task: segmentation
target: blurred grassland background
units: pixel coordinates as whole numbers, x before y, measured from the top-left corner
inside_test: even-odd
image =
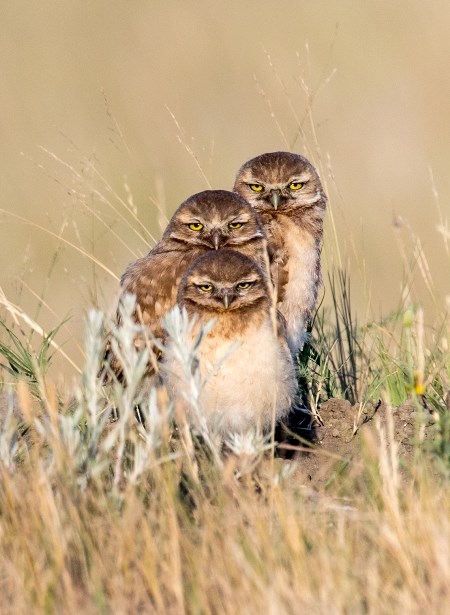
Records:
[[[127,0],[80,2],[0,0],[0,182],[0,284],[6,296],[48,331],[70,315],[69,323],[58,333],[58,341],[77,365],[82,365],[80,346],[86,310],[94,304],[106,309],[113,303],[118,277],[130,261],[147,251],[161,233],[165,220],[188,195],[210,187],[231,189],[237,168],[247,159],[266,151],[290,149],[306,155],[320,168],[330,199],[323,259],[325,272],[342,263],[350,274],[354,306],[363,319],[381,317],[404,302],[421,302],[427,322],[432,323],[450,290],[445,228],[449,217],[450,176],[448,172],[450,140],[450,4],[444,1],[286,1],[273,2],[224,0],[191,2]],[[74,373],[71,365],[58,358],[54,367],[66,376]]]

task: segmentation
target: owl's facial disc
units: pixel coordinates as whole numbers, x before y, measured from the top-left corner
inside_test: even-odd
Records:
[[[249,215],[247,211],[242,214],[235,214],[225,220],[221,219],[204,220],[200,218],[186,217],[182,217],[171,233],[171,238],[192,244],[199,245],[203,245],[210,249],[218,250],[223,247],[242,244],[252,239],[264,236],[262,230],[253,220],[254,216]]]
[[[274,152],[263,154],[246,162],[238,171],[234,186],[234,190],[241,196],[258,212],[275,216],[279,214],[289,215],[293,212],[313,208],[317,205],[321,209],[325,208],[326,198],[321,185],[320,179],[314,168],[307,159],[300,155],[287,152]]]
[[[181,281],[177,299],[180,305],[187,307],[190,312],[209,313],[231,311],[242,314],[242,310],[261,305],[265,310],[269,301],[269,294],[266,277],[253,259],[231,249],[225,248],[217,251],[209,251],[196,259]]]
[[[163,238],[189,245],[203,246],[210,250],[217,250],[227,247],[232,247],[245,244],[250,241],[264,237],[264,228],[261,221],[244,198],[235,193],[221,190],[209,190],[194,195],[181,204],[174,214],[164,234]]]
[[[237,187],[240,194],[245,197],[256,210],[261,211],[267,211],[272,213],[285,211],[304,206],[308,207],[322,197],[318,194],[311,195],[312,184],[308,185],[310,178],[309,174],[303,173],[304,174],[287,177],[285,181],[281,180],[276,182],[264,181],[257,181],[252,177],[245,178]]]
[[[202,305],[211,305],[215,310],[219,311],[239,309],[242,305],[251,303],[262,295],[265,295],[266,290],[261,284],[260,279],[251,275],[235,283],[219,281],[214,281],[204,278],[193,277],[186,286],[186,295],[196,302],[196,297],[201,298]]]

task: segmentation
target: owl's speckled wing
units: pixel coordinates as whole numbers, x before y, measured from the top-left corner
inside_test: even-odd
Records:
[[[136,310],[135,315],[136,321],[148,327],[151,337],[163,342],[165,338],[165,332],[162,322],[162,317],[175,306],[180,280],[195,258],[205,251],[201,248],[192,248],[188,250],[173,250],[165,251],[159,243],[151,252],[130,264],[122,276],[121,281],[122,294],[127,293],[135,294],[136,300]],[[118,379],[122,380],[122,369],[108,342],[106,347],[104,363],[108,365]],[[136,347],[142,347],[147,341],[136,336],[135,343]],[[160,350],[156,347],[152,346],[155,361],[160,357]],[[151,361],[148,366],[147,374],[151,375],[154,371],[154,366]],[[104,382],[108,381],[106,370],[102,370],[101,377]],[[116,321],[120,322],[119,314]]]
[[[205,251],[201,249],[191,248],[190,250],[176,251],[152,251],[144,257],[132,263],[123,274],[121,281],[123,292],[133,293],[136,297],[137,313],[136,318],[149,328],[153,336],[159,339],[164,339],[164,330],[161,319],[167,312],[175,306],[178,287],[182,277],[195,258]]]

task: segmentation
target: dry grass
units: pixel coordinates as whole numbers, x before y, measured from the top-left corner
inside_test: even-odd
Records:
[[[255,439],[233,443],[234,456],[221,457],[200,418],[190,426],[161,392],[144,398],[138,383],[147,355],[133,346],[132,304],[124,303],[123,327],[115,333],[121,347],[127,387],[115,385],[106,396],[96,377],[102,352],[102,314],[91,312],[85,342],[86,363],[81,384],[70,404],[59,399],[56,390],[35,365],[32,393],[26,383],[19,383],[16,396],[3,395],[0,431],[0,556],[1,578],[0,609],[2,613],[277,613],[444,613],[450,597],[450,505],[447,456],[437,447],[426,453],[417,443],[416,452],[406,467],[400,458],[391,419],[365,435],[360,448],[355,447],[352,461],[337,459],[326,487],[311,486],[301,473],[302,461],[279,460],[264,452],[267,441]],[[181,340],[188,323],[174,314],[167,327]],[[110,398],[121,413],[116,422],[107,421]],[[147,427],[137,424],[133,410],[138,402]],[[201,385],[192,373],[191,393]],[[194,357],[186,351],[187,372]]]
[[[145,471],[135,485],[125,481],[120,491],[114,491],[108,472],[85,483],[71,463],[69,451],[62,449],[57,437],[40,439],[33,433],[34,443],[16,466],[1,468],[1,613],[231,613],[401,613],[444,612],[449,599],[450,561],[450,502],[448,485],[430,474],[428,465],[421,460],[408,469],[408,481],[400,482],[392,465],[398,461],[384,446],[371,442],[356,464],[333,491],[314,493],[279,466],[274,476],[264,461],[258,467],[257,477],[234,480],[227,468],[221,473],[205,459],[198,460],[203,474],[200,483],[190,480],[182,460],[156,464]]]

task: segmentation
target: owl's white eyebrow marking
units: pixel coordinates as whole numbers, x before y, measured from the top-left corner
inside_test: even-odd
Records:
[[[316,192],[316,194],[309,198],[302,198],[302,203],[305,204],[313,204],[321,200],[322,199],[322,195],[320,192]]]
[[[251,217],[247,214],[243,213],[244,214],[233,215],[228,218],[227,218],[226,222],[234,222],[245,223],[249,221]]]
[[[245,181],[243,182],[249,185],[253,185],[254,184],[263,186],[265,185],[262,181],[258,179],[257,179],[250,178],[242,180]]]
[[[181,215],[179,216],[179,220],[182,224],[201,223],[203,224],[202,220],[198,217],[196,217],[192,215],[186,214],[188,215]]]
[[[255,274],[254,275],[250,275],[238,281],[237,284],[247,283],[254,284],[261,277]]]
[[[233,245],[238,245],[247,243],[249,240],[249,238],[244,236],[245,237],[242,237],[238,235],[237,235],[233,237]],[[259,238],[264,237],[264,233],[260,230],[256,230],[253,234],[252,236],[253,240],[255,238]]]
[[[299,175],[295,175],[290,178],[288,183],[298,182],[301,183],[307,183],[311,178],[310,174],[301,174]]]
[[[204,276],[200,276],[197,274],[192,276],[191,277],[189,281],[189,282],[195,285],[211,284],[213,283],[209,280],[203,275]]]

